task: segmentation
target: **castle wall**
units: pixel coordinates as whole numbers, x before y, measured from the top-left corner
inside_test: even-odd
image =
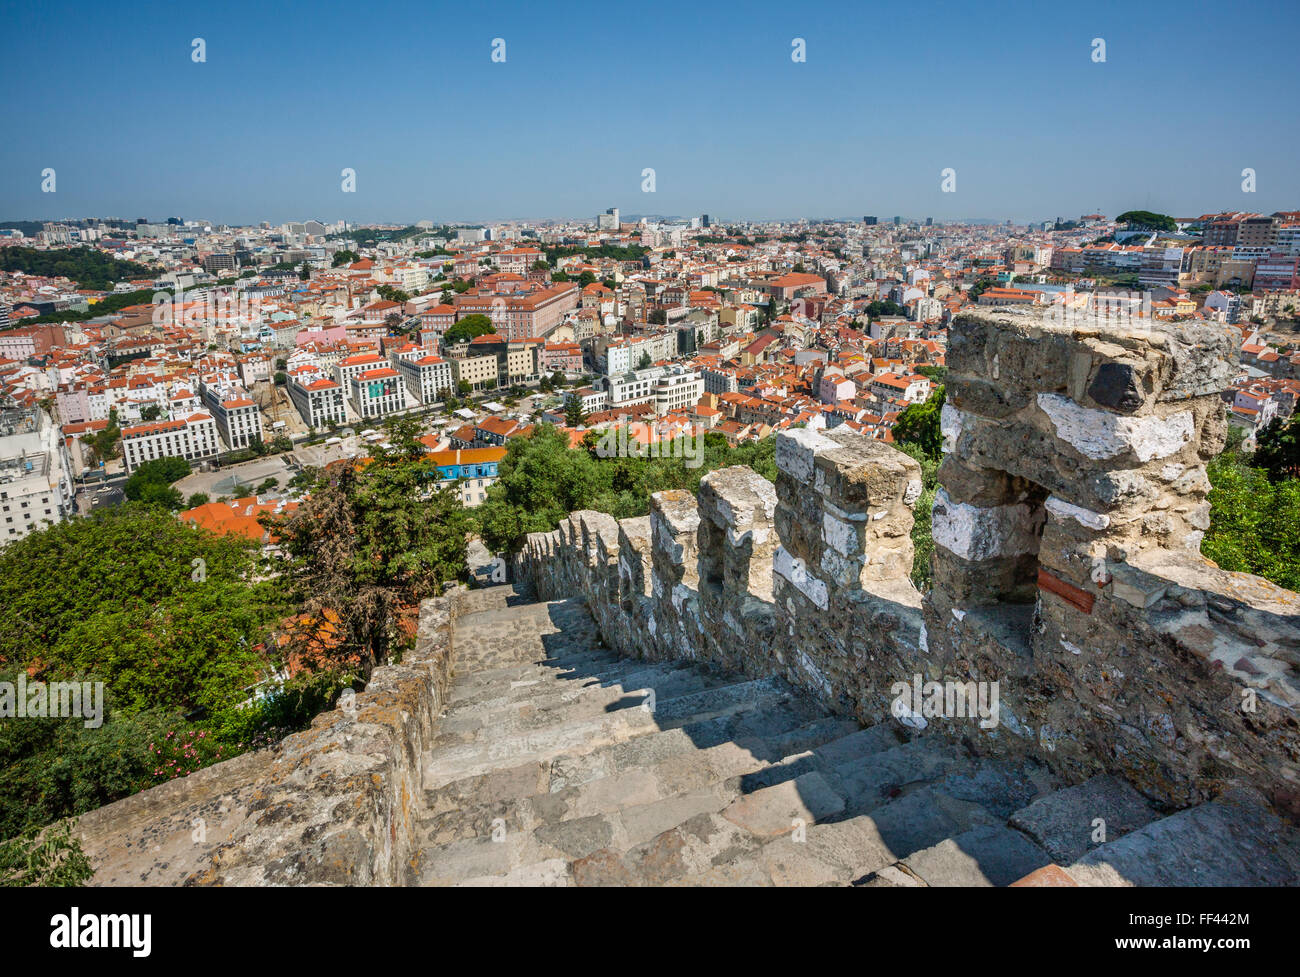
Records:
[[[919,465],[895,448],[842,429],[778,433],[776,487],[747,469],[729,468],[705,476],[698,499],[678,490],[654,495],[649,517],[618,522],[597,513],[574,513],[556,533],[530,535],[515,569],[545,596],[586,595],[607,642],[628,656],[714,661],[757,675],[778,675],[865,722],[896,721],[994,755],[1032,755],[1074,781],[1104,770],[1120,773],[1157,801],[1178,807],[1213,796],[1229,783],[1249,782],[1291,805],[1300,795],[1300,681],[1300,597],[1253,576],[1223,572],[1198,555],[1209,517],[1205,463],[1223,447],[1224,417],[1218,395],[1233,371],[1235,341],[1218,327],[1140,322],[1137,329],[1074,328],[1034,315],[980,311],[958,317],[950,329],[944,459],[933,514],[933,586],[923,598],[910,583],[912,508],[922,488]],[[998,683],[998,718],[931,716],[898,702],[897,683]]]

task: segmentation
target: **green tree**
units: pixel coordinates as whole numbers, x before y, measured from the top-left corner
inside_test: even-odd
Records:
[[[487,315],[474,313],[460,319],[447,330],[443,338],[444,345],[450,346],[469,341],[481,335],[495,334],[497,330]]]
[[[1208,473],[1210,481],[1211,525],[1202,542],[1201,553],[1225,570],[1254,573],[1290,590],[1300,590],[1300,480],[1290,479],[1274,482],[1264,469],[1251,467],[1237,451],[1228,450],[1209,464]]]
[[[1124,213],[1115,218],[1117,224],[1127,224],[1129,229],[1140,230],[1175,232],[1177,228],[1175,220],[1170,216],[1143,210],[1133,210]]]
[[[209,503],[210,499],[207,493],[196,492],[190,496],[186,503],[187,508],[193,509]]]
[[[339,250],[333,255],[332,262],[332,267],[337,268],[360,260],[360,255],[355,252],[348,250]]]
[[[190,473],[190,463],[183,458],[167,457],[141,463],[126,481],[123,491],[127,499],[170,509],[181,508],[183,501],[182,493],[169,486]]]
[[[1300,476],[1300,413],[1296,413],[1284,422],[1280,419],[1273,420],[1257,435],[1256,442],[1257,446],[1252,461],[1253,465],[1264,470],[1271,482],[1276,483]]]
[[[118,411],[115,407],[110,409],[106,427],[94,433],[83,436],[83,442],[88,445],[97,461],[102,463],[116,456],[121,433],[118,418]]]
[[[892,430],[893,440],[899,444],[917,444],[924,452],[932,457],[938,457],[942,451],[942,436],[940,428],[941,411],[945,400],[945,388],[938,385],[924,403],[911,405],[901,412]]]
[[[400,418],[387,424],[387,440],[393,447],[372,446],[367,463],[334,465],[313,486],[312,495],[293,515],[263,517],[264,524],[276,534],[289,559],[284,575],[289,590],[312,622],[337,618],[337,645],[319,641],[312,632],[299,632],[291,641],[297,652],[317,671],[362,678],[400,646],[396,620],[401,609],[441,592],[442,585],[465,575],[467,518],[456,490],[438,485],[438,474],[418,437],[419,425],[415,418]]]
[[[568,427],[575,428],[580,427],[587,415],[583,409],[581,397],[575,394],[566,399],[565,408],[565,413],[566,423]]]

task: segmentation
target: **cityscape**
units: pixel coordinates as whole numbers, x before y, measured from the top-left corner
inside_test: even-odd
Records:
[[[1204,124],[1238,105],[1189,53],[1197,35],[1175,4],[1050,13],[1005,24],[971,10],[766,10],[707,48],[675,31],[721,30],[736,14],[663,10],[637,39],[616,38],[608,7],[502,11],[319,9],[358,20],[354,39],[297,11],[237,7],[217,21],[170,7],[125,17],[65,4],[75,64],[40,85],[53,27],[18,10],[3,49],[12,139],[0,162],[0,884],[87,894],[35,918],[53,950],[114,947],[147,957],[166,905],[92,901],[127,887],[493,887],[1266,888],[1300,885],[1300,180],[1292,65],[1296,10],[1259,3],[1242,81],[1257,97],[1233,136]],[[1250,950],[1246,905],[1128,901],[1096,935],[1096,949]],[[1136,86],[1177,51],[1186,104],[1136,115]],[[98,49],[134,32],[145,55],[106,88]],[[95,906],[146,906],[116,931]],[[298,26],[277,56],[264,38]]]

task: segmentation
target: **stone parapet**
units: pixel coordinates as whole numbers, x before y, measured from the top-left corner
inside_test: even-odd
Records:
[[[100,885],[170,885],[193,884],[254,885],[389,885],[410,883],[416,878],[413,860],[420,847],[416,819],[423,790],[422,755],[432,742],[449,686],[453,659],[452,620],[454,595],[422,603],[416,645],[399,664],[376,667],[364,692],[342,698],[337,708],[317,716],[309,729],[286,738],[271,748],[233,758],[82,815],[76,827]]]

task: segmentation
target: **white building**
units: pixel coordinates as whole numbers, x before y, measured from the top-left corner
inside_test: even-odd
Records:
[[[439,403],[445,395],[444,391],[450,392],[456,390],[450,362],[435,355],[426,355],[419,358],[399,359],[395,364],[404,379],[407,389],[423,404]]]
[[[286,384],[287,393],[307,425],[312,428],[326,427],[332,421],[341,424],[347,421],[343,389],[338,382],[328,377],[320,368],[310,365],[304,365],[290,371]]]
[[[211,415],[200,412],[185,418],[149,423],[123,428],[121,432],[121,445],[127,472],[132,471],[143,462],[166,457],[183,457],[191,462],[216,456],[221,451],[216,422]]]
[[[654,396],[654,407],[656,416],[691,408],[697,405],[704,392],[704,381],[698,372],[678,367],[657,379]]]
[[[354,407],[362,419],[381,417],[395,412],[405,407],[405,395],[398,371],[390,366],[384,366],[353,376],[351,380],[351,395]]]
[[[0,546],[13,542],[33,531],[62,521],[72,510],[74,490],[71,473],[71,464],[58,428],[43,410],[5,411],[0,417]]]

